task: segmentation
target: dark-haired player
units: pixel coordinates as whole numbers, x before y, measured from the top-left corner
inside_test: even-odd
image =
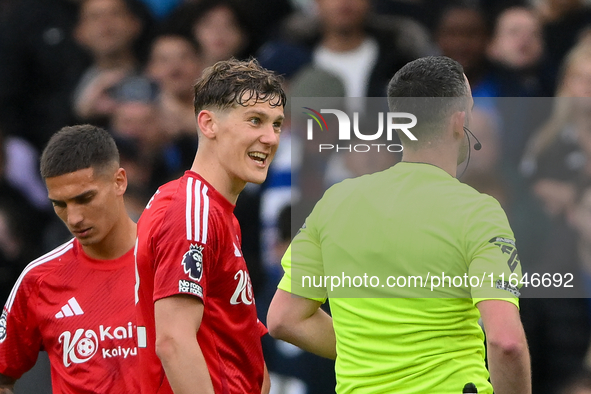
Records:
[[[57,393],[138,393],[136,333],[133,292],[131,284],[134,279],[134,259],[133,250],[136,234],[136,226],[126,213],[123,198],[127,185],[126,173],[119,165],[119,154],[114,141],[106,131],[90,125],[64,127],[51,138],[41,157],[41,174],[45,181],[55,212],[73,234],[74,238],[29,264],[17,281],[0,316],[0,393],[10,393],[16,380],[34,365],[40,350],[47,351],[50,359],[53,391]]]
[[[196,116],[199,133],[199,147],[192,167],[181,178],[161,186],[148,204],[138,223],[137,269],[139,274],[137,283],[139,330],[145,327],[146,335],[140,338],[139,347],[142,393],[234,393],[238,394],[267,392],[269,386],[263,383],[266,374],[260,338],[267,331],[257,319],[250,278],[241,250],[241,235],[233,210],[239,194],[248,182],[262,183],[277,149],[286,98],[278,77],[259,66],[256,61],[243,62],[232,60],[219,62],[205,71],[194,87]]]

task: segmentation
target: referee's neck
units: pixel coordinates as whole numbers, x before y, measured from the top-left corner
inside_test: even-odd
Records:
[[[457,173],[457,152],[454,156],[453,152],[446,152],[446,149],[441,149],[441,147],[429,147],[427,148],[422,148],[417,150],[405,149],[403,152],[402,162],[419,163],[424,163],[433,165],[440,168],[455,178]]]

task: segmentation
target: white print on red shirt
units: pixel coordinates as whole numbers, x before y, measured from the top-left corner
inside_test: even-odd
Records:
[[[64,331],[59,337],[59,343],[63,343],[63,362],[65,367],[69,367],[72,363],[79,364],[89,361],[98,351],[100,346],[102,358],[137,356],[137,347],[124,347],[120,346],[106,347],[108,346],[101,347],[102,342],[108,339],[111,341],[133,338],[133,332],[132,323],[128,321],[127,326],[119,326],[112,329],[112,326],[108,326],[100,325],[98,331],[99,333],[98,337],[95,330],[80,328],[75,331],[73,337],[71,331]]]
[[[231,298],[230,303],[232,305],[236,305],[241,302],[247,305],[253,304],[253,294],[250,276],[246,270],[238,270],[234,277],[235,280],[238,280],[238,284]]]

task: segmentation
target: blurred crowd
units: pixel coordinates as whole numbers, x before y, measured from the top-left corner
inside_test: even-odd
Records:
[[[286,89],[290,97],[385,97],[387,81],[404,63],[422,56],[444,54],[462,63],[476,101],[471,128],[482,144],[482,149],[471,153],[470,163],[460,180],[499,199],[514,229],[524,272],[573,273],[581,298],[528,298],[526,290],[520,307],[531,350],[534,393],[591,393],[591,303],[591,142],[591,5],[582,0],[278,0],[4,0],[0,2],[0,302],[6,299],[14,282],[27,263],[71,237],[53,213],[38,171],[38,155],[51,135],[63,126],[87,122],[108,128],[117,141],[129,181],[126,202],[131,216],[137,219],[157,186],[182,174],[191,164],[198,144],[194,118],[192,85],[203,69],[222,59],[256,57],[263,66],[284,76]],[[398,153],[319,154],[304,136],[304,131],[292,128],[288,116],[278,151],[266,182],[262,186],[249,185],[237,202],[236,213],[243,229],[243,252],[249,268],[262,320],[282,271],[278,261],[310,208],[328,186],[343,179],[387,168],[401,159]],[[333,364],[266,336],[264,340],[267,363],[273,377],[273,393],[332,393],[334,386]],[[343,105],[358,110],[360,100],[352,99]],[[290,214],[294,204],[302,214]]]

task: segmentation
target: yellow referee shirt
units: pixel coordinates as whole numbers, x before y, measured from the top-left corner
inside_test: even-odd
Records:
[[[329,297],[337,341],[337,393],[443,393],[460,394],[465,383],[473,382],[481,393],[493,394],[485,364],[484,334],[478,324],[479,312],[475,305],[484,299],[502,299],[517,305],[521,270],[513,235],[504,212],[496,200],[461,183],[443,170],[430,164],[401,162],[385,171],[344,181],[330,188],[317,204],[282,260],[285,274],[278,288],[300,296],[325,302]]]

